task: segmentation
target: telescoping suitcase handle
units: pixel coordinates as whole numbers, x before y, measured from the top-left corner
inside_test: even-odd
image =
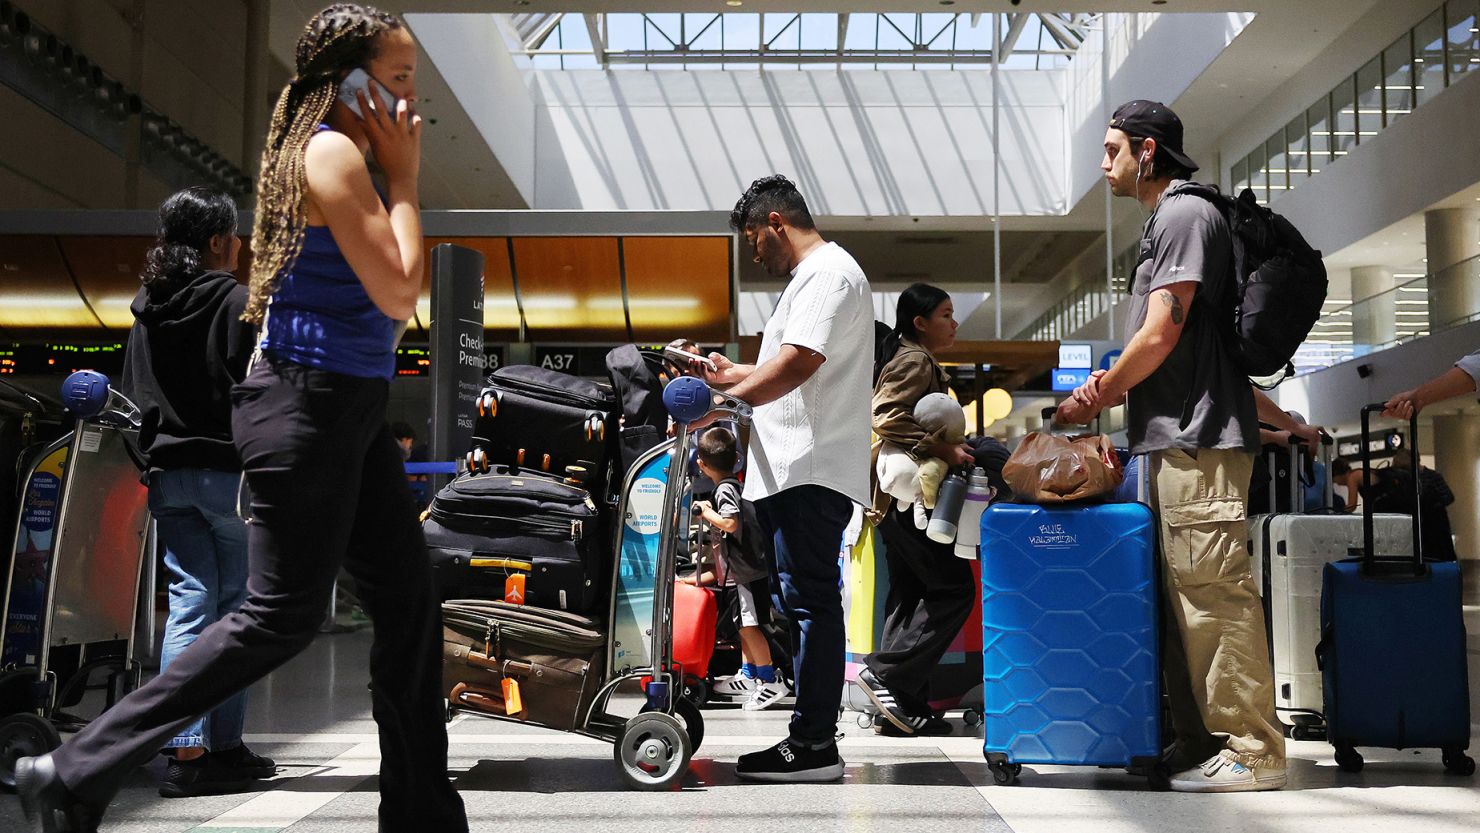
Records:
[[[1411,567],[1414,575],[1421,575],[1424,570],[1422,552],[1420,482],[1419,476],[1420,464],[1417,433],[1418,429],[1417,411],[1410,416],[1408,440],[1415,500],[1412,521],[1413,553]],[[1374,512],[1372,501],[1363,496],[1363,573],[1374,574],[1378,569],[1378,562],[1375,552]],[[1361,411],[1361,457],[1363,468],[1362,487],[1368,486],[1372,471],[1371,458],[1370,422],[1372,413],[1381,413],[1385,408],[1384,402],[1365,405]]]
[[[1290,474],[1289,483],[1291,512],[1303,513],[1310,510],[1305,501],[1305,484],[1303,478],[1307,463],[1301,458],[1308,453],[1304,439],[1292,433],[1289,438],[1290,452]],[[1334,503],[1334,493],[1330,476],[1332,437],[1322,430],[1318,458],[1323,467],[1323,502],[1322,509],[1331,509]],[[1271,454],[1269,462],[1271,514],[1276,511],[1274,494],[1277,487],[1277,469],[1276,462]]]

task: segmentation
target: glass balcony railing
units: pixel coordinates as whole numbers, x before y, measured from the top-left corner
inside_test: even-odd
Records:
[[[1249,187],[1261,203],[1269,202],[1348,154],[1351,149],[1370,139],[1471,72],[1480,71],[1480,0],[1448,0],[1348,77],[1232,167],[1231,175],[1235,194]]]
[[[1470,299],[1472,287],[1480,286],[1480,257],[1474,257],[1434,274],[1414,279],[1371,297],[1331,308],[1323,314],[1293,360],[1297,375],[1317,370],[1383,350],[1480,319],[1480,309]]]

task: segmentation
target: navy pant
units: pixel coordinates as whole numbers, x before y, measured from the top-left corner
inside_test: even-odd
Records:
[[[440,609],[434,597],[425,543],[414,515],[400,450],[384,420],[388,382],[342,375],[270,359],[259,362],[247,379],[233,389],[233,432],[251,490],[254,519],[249,526],[249,572],[245,604],[206,629],[159,676],[116,704],[53,754],[59,776],[74,794],[93,805],[108,801],[131,770],[155,755],[162,744],[190,723],[305,649],[317,634],[341,563],[356,581],[358,595],[375,628],[369,664],[372,712],[380,732],[380,830],[386,833],[466,833],[463,804],[448,779],[445,714],[441,683]]]
[[[773,539],[775,559],[772,587],[775,604],[791,622],[792,659],[796,701],[790,724],[790,738],[807,746],[822,747],[834,741],[844,681],[845,633],[839,553],[843,533],[852,516],[853,502],[842,494],[822,486],[807,485],[790,488],[756,502],[757,516],[763,531]]]

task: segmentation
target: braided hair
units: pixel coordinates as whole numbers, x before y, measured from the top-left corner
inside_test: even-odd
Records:
[[[365,65],[375,54],[375,39],[384,32],[403,28],[401,20],[372,6],[350,3],[335,3],[313,17],[298,40],[295,53],[296,74],[277,99],[261,161],[252,239],[253,255],[248,301],[242,319],[259,325],[281,275],[291,268],[302,248],[307,222],[305,150],[320,124],[325,121],[337,97],[342,71]]]

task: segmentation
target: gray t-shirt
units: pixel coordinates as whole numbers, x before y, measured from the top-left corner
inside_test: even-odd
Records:
[[[1198,283],[1180,339],[1162,364],[1127,395],[1128,431],[1132,454],[1175,448],[1187,450],[1202,448],[1258,450],[1259,442],[1257,415],[1249,381],[1228,358],[1221,328],[1232,328],[1233,244],[1227,223],[1216,205],[1197,195],[1171,193],[1184,181],[1174,181],[1145,225],[1130,301],[1130,334],[1138,331],[1145,321],[1154,291],[1175,283],[1191,281]]]
[[[730,535],[710,526],[712,548],[724,562],[721,576],[731,579],[738,584],[747,584],[770,575],[759,542],[745,541],[745,510],[740,484],[732,479],[726,479],[717,484],[713,497],[714,510],[723,518],[738,518],[740,523],[735,533]]]

